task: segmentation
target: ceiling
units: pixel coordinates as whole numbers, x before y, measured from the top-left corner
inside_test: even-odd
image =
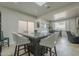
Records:
[[[79,2],[46,2],[44,5],[40,6],[38,5],[34,2],[0,2],[0,6],[8,8],[22,13],[27,14],[31,16],[37,17],[40,18],[47,20],[55,20],[54,17],[55,14],[63,12],[66,12],[66,16],[64,18],[76,16],[79,16]],[[63,17],[62,16],[62,18],[63,18]],[[60,19],[61,19],[61,18],[60,17]]]
[[[63,19],[68,18],[75,17],[79,17],[79,2],[74,3],[73,1],[73,4],[71,4],[62,8],[60,8],[57,10],[52,11],[48,13],[41,16],[40,18],[47,20],[54,21]],[[67,14],[63,17],[61,17],[57,19],[56,20],[54,16],[57,14],[61,14],[59,13],[65,13]],[[64,15],[60,15],[58,16],[62,16]]]
[[[20,12],[25,13],[32,16],[39,17],[48,13],[52,11],[54,11],[62,8],[70,5],[74,3],[72,2],[48,2],[41,6],[38,5],[33,2],[0,2],[0,6],[6,7]]]

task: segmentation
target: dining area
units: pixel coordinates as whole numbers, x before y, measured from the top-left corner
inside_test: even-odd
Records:
[[[58,59],[63,59],[63,55],[65,58],[66,59],[72,59],[79,58],[77,57],[74,56],[79,56],[79,2],[71,1],[44,1],[42,0],[38,1],[33,1],[27,0],[21,1],[15,0],[17,1],[1,1],[0,4],[0,57],[1,55],[0,59],[32,59],[53,59],[51,58]],[[75,57],[72,57],[73,56]]]
[[[1,44],[0,50],[1,48],[0,52],[1,50],[1,56],[3,55],[7,55],[11,56],[9,55],[16,56],[23,56],[27,54],[27,56],[31,56],[31,54],[34,56],[47,56],[45,55],[49,53],[50,56],[57,56],[56,46],[58,39],[59,41],[60,31],[51,30],[50,32],[49,26],[49,22],[48,22],[44,20],[39,20],[31,21],[25,20],[27,21],[22,20],[18,20],[16,24],[17,26],[14,25],[14,28],[8,29],[11,31],[6,32],[8,31],[1,30],[1,39],[4,39],[0,41],[2,42],[1,43],[0,46]],[[6,43],[6,45],[3,44],[2,46],[2,43],[4,40]]]
[[[45,34],[47,33],[34,33],[30,34],[26,33],[18,33],[14,32],[12,33],[13,37],[13,38],[15,42],[16,46],[15,47],[14,56],[19,56],[23,55],[27,53],[29,57],[31,53],[32,54],[35,56],[45,56],[45,54],[49,52],[49,55],[52,56],[57,56],[56,46],[57,42],[59,39],[59,32],[49,33]],[[22,54],[19,52],[22,50],[24,50],[24,53]],[[52,49],[53,47],[53,51]],[[24,48],[21,48],[22,47]]]
[[[79,8],[78,7],[79,3],[69,2],[60,2],[62,3],[56,2],[58,3],[54,2],[47,2],[43,5],[39,5],[35,2],[17,2],[19,3],[11,2],[1,2],[0,5],[0,26],[1,24],[0,29],[1,27],[0,34],[0,56],[78,56],[79,54],[79,44],[73,44],[75,43],[79,43],[77,42],[79,41],[77,36],[79,36],[79,18],[77,14],[75,13],[78,13]],[[38,2],[39,4],[44,2]],[[68,30],[71,33],[67,33]],[[49,14],[48,11],[51,11]],[[62,9],[61,10],[61,11],[58,10]],[[56,12],[54,11],[57,10]],[[71,42],[75,42],[73,43]],[[69,10],[66,10],[67,9]]]

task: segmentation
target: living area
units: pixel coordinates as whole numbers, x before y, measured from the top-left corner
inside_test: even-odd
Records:
[[[0,43],[1,47],[0,45],[0,50],[1,56],[21,56],[20,54],[24,52],[24,55],[22,56],[54,56],[52,55],[57,56],[78,56],[79,54],[79,48],[78,50],[79,46],[78,47],[79,43],[79,2],[39,2],[41,3],[37,2],[38,3],[34,2],[0,2],[0,22],[1,32],[0,30],[1,36]],[[21,46],[25,48],[22,49],[19,49]],[[19,52],[20,50],[24,50],[23,51]],[[51,52],[53,51],[54,53]]]

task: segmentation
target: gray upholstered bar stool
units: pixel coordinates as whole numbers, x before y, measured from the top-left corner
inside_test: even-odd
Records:
[[[56,48],[56,44],[58,40],[58,37],[59,33],[57,32],[53,34],[52,34],[46,38],[45,38],[40,41],[40,45],[47,47],[47,48],[50,53],[50,57],[51,56],[53,52],[53,55],[57,56]],[[54,51],[52,51],[52,48],[54,48]]]
[[[18,56],[22,55],[26,53],[28,53],[28,55],[30,55],[29,46],[30,41],[29,40],[28,38],[24,37],[21,35],[17,33],[11,33],[13,34],[13,38],[15,42],[16,45],[14,55],[15,57],[17,55]],[[25,53],[21,54],[19,54],[20,50],[23,50],[24,48]],[[23,48],[22,49],[22,47],[23,47]],[[26,50],[27,50],[27,51],[26,52]]]

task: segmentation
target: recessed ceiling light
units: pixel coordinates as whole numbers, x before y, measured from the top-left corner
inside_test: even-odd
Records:
[[[38,5],[41,6],[45,4],[47,2],[34,2]]]

